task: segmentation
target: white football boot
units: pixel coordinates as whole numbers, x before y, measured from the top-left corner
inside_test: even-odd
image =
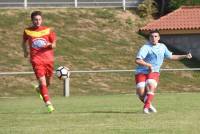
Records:
[[[149,109],[148,108],[144,108],[143,111],[144,114],[150,114],[149,111]]]
[[[156,113],[157,113],[157,111],[155,107],[154,108],[152,104],[150,104],[149,112]]]

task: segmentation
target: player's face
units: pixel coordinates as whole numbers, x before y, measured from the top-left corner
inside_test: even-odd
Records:
[[[155,45],[159,42],[160,38],[159,33],[154,33],[150,34],[150,42],[154,45]]]
[[[37,27],[41,26],[42,22],[42,17],[39,15],[36,16],[35,15],[32,21],[33,25],[33,26]]]

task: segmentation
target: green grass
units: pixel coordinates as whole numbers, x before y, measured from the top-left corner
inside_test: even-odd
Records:
[[[93,96],[72,96],[68,98],[54,96],[53,100],[56,110],[54,113],[50,114],[47,113],[45,108],[39,98],[33,97],[0,98],[0,133],[5,134],[34,134],[38,133],[59,134],[125,134],[189,134],[187,133],[198,134],[200,130],[199,126],[200,124],[199,119],[200,109],[199,105],[200,97],[199,99],[200,93],[165,93],[163,94],[156,94],[154,104],[158,110],[158,114],[144,115],[142,112],[142,103],[132,94]]]
[[[199,90],[200,72],[196,71],[181,71],[179,72],[161,72],[161,77],[156,97],[154,103],[159,112],[157,114],[147,115],[142,114],[142,105],[134,95],[135,94],[134,73],[100,73],[82,74],[72,73],[70,81],[70,91],[71,97],[67,98],[61,97],[63,92],[63,82],[55,78],[49,91],[56,109],[55,113],[51,114],[47,114],[46,109],[39,98],[34,97],[35,92],[30,85],[36,82],[35,75],[0,76],[0,97],[14,97],[12,98],[0,98],[0,134],[35,134],[39,133],[58,134],[154,134],[198,134],[200,130],[199,126],[200,124],[198,115],[200,114],[199,101]],[[87,70],[110,69],[131,69],[135,68],[134,58],[138,49],[145,41],[144,37],[137,33],[138,28],[145,24],[148,20],[139,17],[134,11],[130,10],[124,12],[118,9],[47,9],[43,11],[45,19],[45,25],[53,27],[57,35],[58,40],[55,52],[55,68],[61,65],[67,66],[72,70]],[[0,10],[0,42],[1,46],[0,53],[0,71],[33,71],[28,60],[23,58],[22,50],[20,45],[23,31],[30,23],[29,16],[32,10]],[[166,61],[163,68],[175,68],[198,67],[200,62],[184,60],[180,62]],[[188,92],[186,93],[177,93],[179,92]]]

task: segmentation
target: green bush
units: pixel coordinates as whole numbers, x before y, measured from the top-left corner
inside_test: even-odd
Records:
[[[156,13],[157,12],[156,3],[154,0],[144,0],[141,4],[140,3],[138,7],[139,15],[142,17],[146,17],[151,16],[151,15]]]

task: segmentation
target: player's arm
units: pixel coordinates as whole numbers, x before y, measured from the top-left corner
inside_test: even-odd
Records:
[[[23,40],[21,45],[23,50],[24,56],[26,59],[28,56],[28,50],[27,45],[25,40]]]
[[[53,41],[52,44],[52,48],[56,48],[56,41]]]
[[[186,59],[191,59],[192,57],[191,53],[189,53],[185,55],[171,55],[173,56],[169,59],[173,60],[177,60]]]
[[[177,60],[186,59],[191,59],[192,58],[192,54],[189,52],[188,54],[184,55],[175,55],[171,53],[173,52],[170,52],[166,46],[164,46],[165,52],[164,54],[165,58],[173,60]]]
[[[148,67],[150,72],[152,72],[152,65],[151,64],[146,62],[142,59],[138,58],[136,58],[135,63],[139,65]]]
[[[49,36],[50,41],[47,43],[46,47],[49,48],[54,48],[52,49],[56,48],[56,34],[53,32],[51,32]]]
[[[147,56],[148,52],[148,50],[146,46],[144,46],[141,48],[140,49],[136,57],[135,62],[137,64],[141,66],[145,66],[149,68],[149,72],[152,72],[153,68],[151,64],[147,62],[146,63],[143,59]]]

